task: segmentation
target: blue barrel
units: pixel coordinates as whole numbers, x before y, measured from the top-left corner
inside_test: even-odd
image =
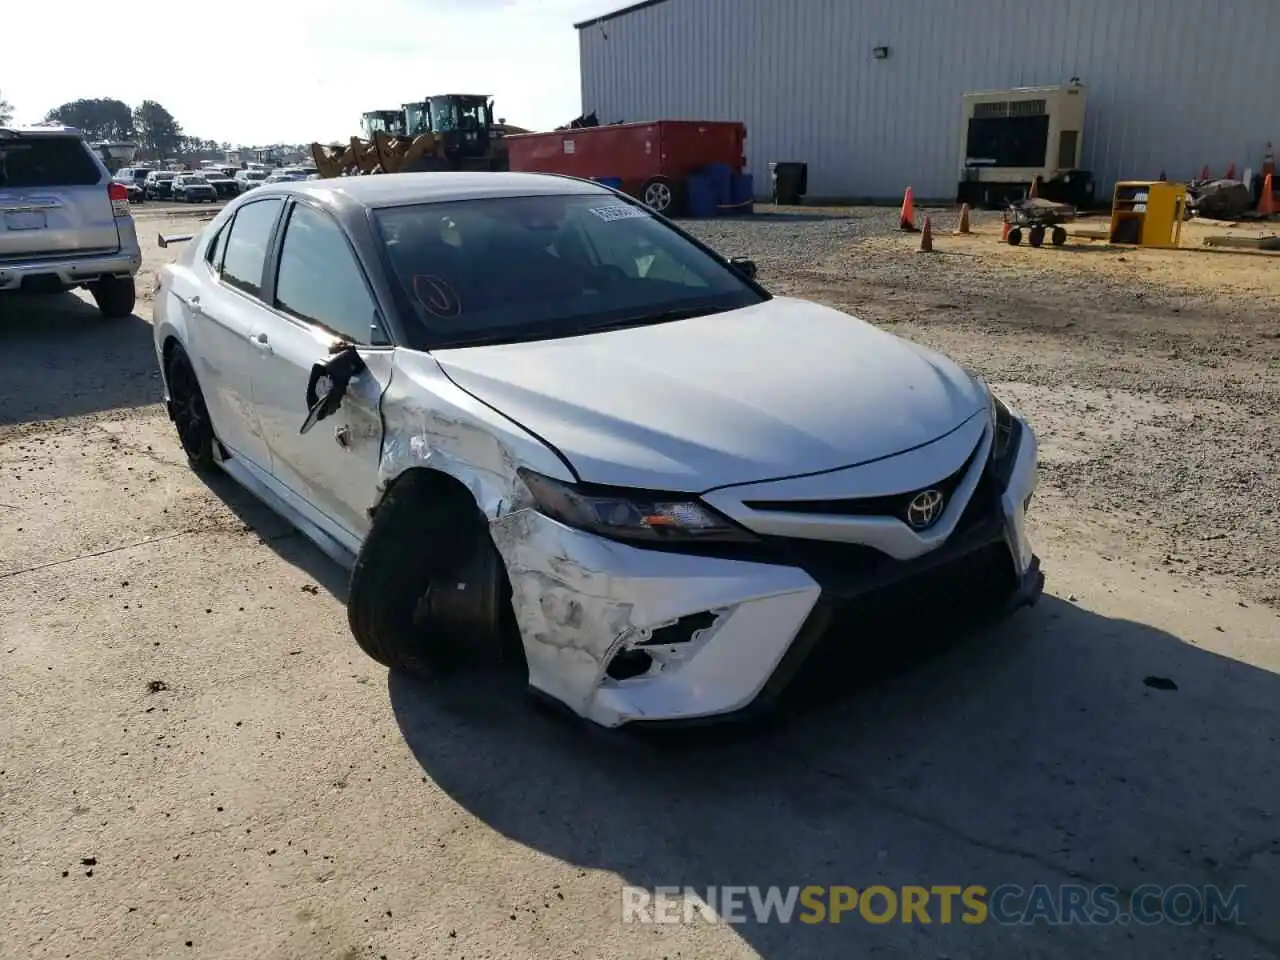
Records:
[[[619,190],[622,188],[622,179],[615,177],[596,177],[592,179],[596,182],[608,187]]]
[[[731,177],[730,194],[730,200],[735,214],[748,214],[753,212],[754,188],[753,175],[746,173],[736,173]]]
[[[731,203],[731,182],[733,174],[732,168],[729,164],[718,163],[708,165],[699,171],[710,179],[712,186],[715,202],[719,206],[726,206]]]
[[[691,217],[714,217],[717,213],[717,207],[714,184],[709,176],[699,173],[694,173],[687,178],[685,186],[687,215]]]

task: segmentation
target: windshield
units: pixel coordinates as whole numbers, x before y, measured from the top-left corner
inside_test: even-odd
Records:
[[[409,136],[414,136],[426,132],[430,129],[430,120],[425,111],[425,104],[407,104],[404,108],[404,114],[406,122],[406,131]]]
[[[415,323],[409,325],[410,346],[420,349],[564,337],[622,325],[642,325],[725,311],[758,303],[767,298],[731,269],[637,205],[603,193],[468,200],[379,209],[375,216],[394,276]]]
[[[267,175],[264,171],[254,171],[242,171],[244,179],[257,180],[265,179]]]
[[[154,179],[162,181],[175,179],[176,174],[172,173],[161,172],[153,174]]]

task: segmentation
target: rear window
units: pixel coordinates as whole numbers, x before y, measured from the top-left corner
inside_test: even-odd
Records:
[[[609,194],[595,193],[454,201],[381,209],[375,213],[393,275],[418,322],[409,332],[416,349],[572,336],[608,326],[649,324],[727,311],[761,302],[766,297],[725,264],[639,206]]]
[[[102,173],[80,140],[69,136],[24,136],[0,139],[0,188],[89,186],[99,183],[102,178]]]

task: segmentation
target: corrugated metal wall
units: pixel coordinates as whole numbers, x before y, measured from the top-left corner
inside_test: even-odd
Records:
[[[666,119],[741,119],[748,127],[749,161],[761,187],[769,160],[807,160],[810,197],[898,197],[909,182],[919,197],[954,197],[959,171],[961,97],[966,91],[1062,83],[1077,75],[1088,89],[1084,163],[1108,190],[1116,178],[1194,177],[1207,162],[1219,176],[1231,161],[1258,169],[1268,139],[1280,140],[1280,103],[1272,50],[1280,35],[1280,0],[669,0],[580,30],[583,112],[597,111],[600,121]],[[872,59],[877,45],[891,48],[888,60]]]

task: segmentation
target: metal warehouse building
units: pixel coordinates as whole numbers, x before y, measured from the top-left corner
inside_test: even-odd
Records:
[[[954,198],[961,166],[962,96],[968,92],[1081,81],[1087,94],[1082,167],[1093,171],[1102,196],[1116,179],[1190,178],[1208,164],[1219,177],[1231,162],[1258,170],[1269,140],[1280,142],[1273,49],[1280,32],[1280,0],[701,0],[650,0],[578,25],[583,113],[595,112],[602,123],[663,119],[743,120],[747,126],[749,163],[759,196],[766,194],[769,161],[807,161],[809,198],[897,199],[909,183],[919,198]]]

